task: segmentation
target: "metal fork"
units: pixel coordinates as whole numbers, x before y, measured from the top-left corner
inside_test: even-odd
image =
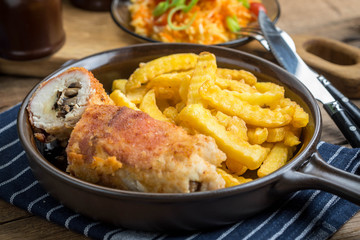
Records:
[[[245,27],[241,28],[238,32],[236,32],[237,35],[245,37],[250,37],[258,41],[266,50],[270,52],[271,51],[269,45],[267,41],[264,37],[262,32],[259,26],[258,25],[254,25],[254,26]],[[281,33],[283,38],[285,38],[286,41],[294,51],[296,51],[296,47],[294,42],[292,39],[286,32],[282,31]]]
[[[268,43],[264,37],[261,31],[260,27],[256,26],[252,27],[245,27],[241,28],[238,32],[234,32],[241,37],[248,37],[252,38],[256,40],[268,51],[270,51],[270,48]]]

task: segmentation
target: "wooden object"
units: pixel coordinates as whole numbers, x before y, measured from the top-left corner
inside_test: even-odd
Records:
[[[338,41],[322,37],[301,35],[302,36],[295,36],[294,39],[297,49],[297,51],[304,61],[318,72],[320,72],[337,88],[345,95],[350,98],[360,98],[360,49]]]

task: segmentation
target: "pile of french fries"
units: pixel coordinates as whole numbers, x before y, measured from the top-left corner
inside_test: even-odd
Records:
[[[218,170],[226,182],[226,188],[253,180],[253,178],[243,176],[248,171],[256,171],[258,177],[263,177],[275,171],[284,165],[292,156],[297,145],[301,144],[300,137],[302,128],[308,124],[309,116],[298,104],[285,96],[283,87],[271,82],[258,82],[256,77],[250,72],[243,70],[218,68],[215,55],[206,51],[200,54],[186,53],[174,54],[158,58],[146,63],[141,63],[128,79],[113,80],[113,90],[110,96],[116,104],[145,112],[156,119],[173,123],[184,128],[191,134],[199,133],[213,137],[219,148],[227,155],[227,159]]]

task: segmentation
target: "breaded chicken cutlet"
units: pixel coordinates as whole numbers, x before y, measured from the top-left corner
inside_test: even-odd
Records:
[[[93,105],[88,107],[75,127],[72,133],[66,150],[68,161],[67,171],[72,175],[89,182],[115,188],[145,192],[172,193],[184,193],[219,189],[225,187],[225,183],[221,175],[217,173],[216,168],[226,159],[226,155],[218,149],[213,138],[201,134],[190,135],[182,128],[166,122],[155,120],[145,113],[124,107],[108,105]]]

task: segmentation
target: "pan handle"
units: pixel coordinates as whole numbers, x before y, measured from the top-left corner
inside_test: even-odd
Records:
[[[360,176],[336,168],[326,163],[317,151],[310,156],[311,157],[299,167],[285,173],[283,181],[276,187],[278,191],[288,192],[301,189],[316,189],[325,191],[337,195],[354,203],[360,206]]]

